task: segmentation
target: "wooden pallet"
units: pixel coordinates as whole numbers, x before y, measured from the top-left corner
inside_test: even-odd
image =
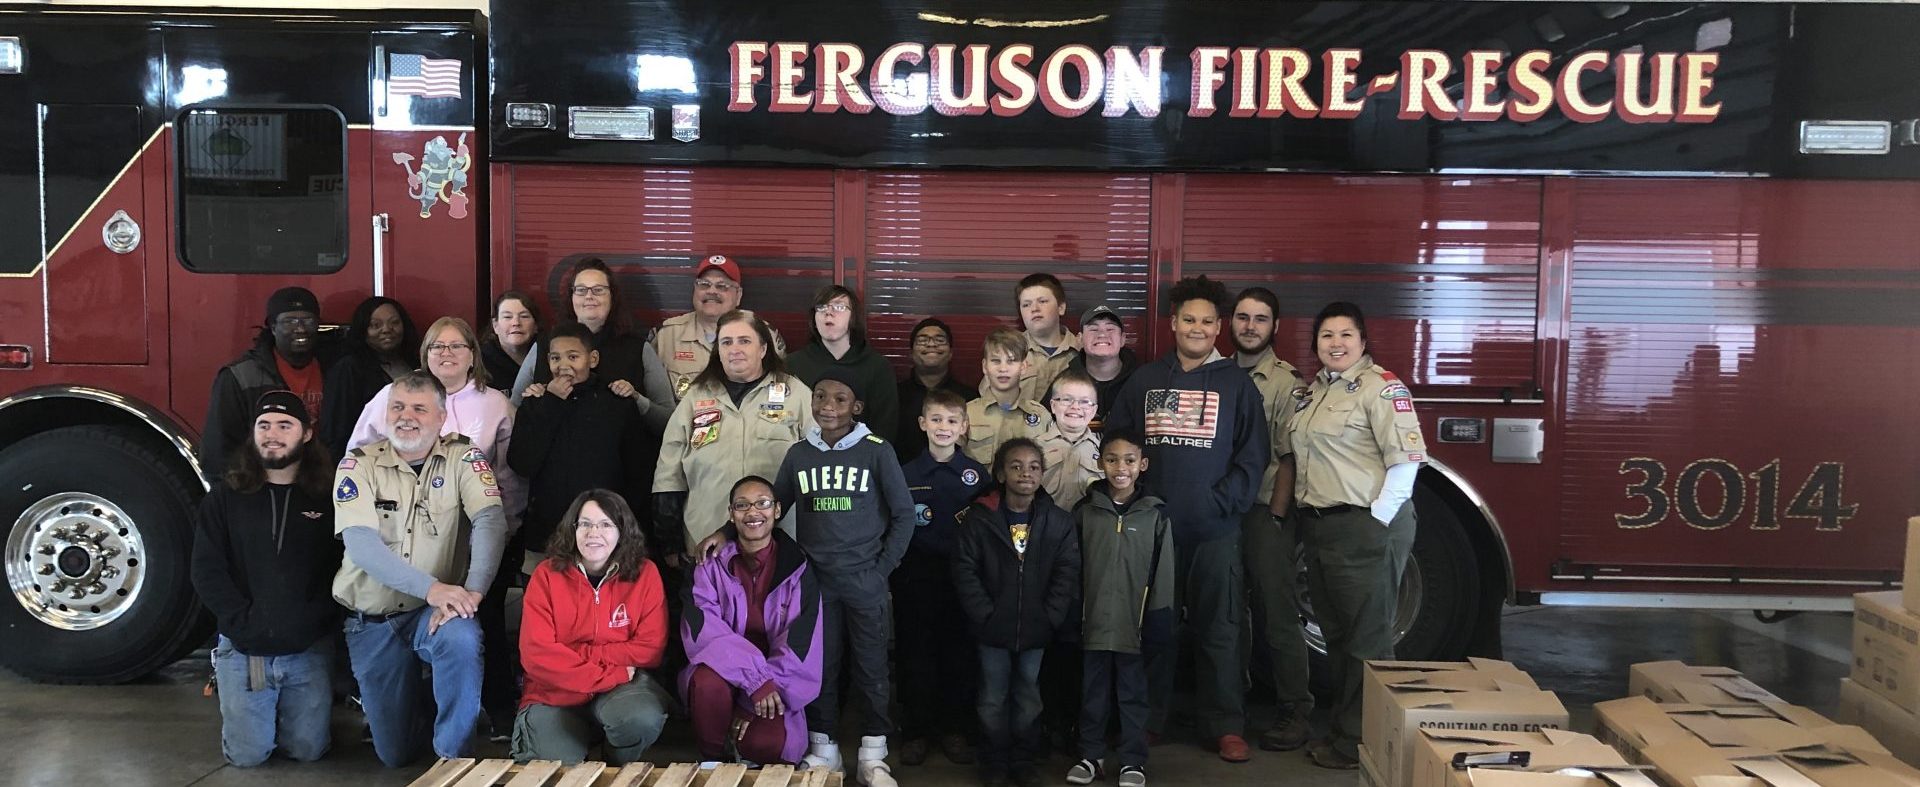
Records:
[[[753,769],[737,764],[721,764],[708,769],[693,763],[677,763],[661,766],[644,762],[616,768],[600,762],[586,762],[569,767],[556,761],[536,760],[523,765],[507,759],[442,759],[412,783],[411,787],[601,787],[843,787],[843,773],[814,768],[798,771],[787,765],[771,765]]]

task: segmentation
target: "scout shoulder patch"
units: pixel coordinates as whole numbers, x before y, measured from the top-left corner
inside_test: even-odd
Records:
[[[1402,442],[1405,450],[1411,451],[1418,450],[1422,447],[1423,441],[1420,435],[1417,431],[1410,431],[1403,435]]]
[[[353,479],[349,478],[342,478],[336,488],[335,492],[336,498],[336,502],[341,503],[352,501],[358,497],[359,491]]]
[[[497,486],[497,480],[494,474],[490,472],[480,472],[479,479],[483,485],[490,487]]]
[[[1392,402],[1393,409],[1397,412],[1402,412],[1409,413],[1413,411],[1412,401],[1407,398],[1394,398]]]
[[[1399,381],[1397,377],[1394,373],[1382,370],[1379,373],[1383,380],[1389,383],[1396,383]]]
[[[933,516],[930,506],[923,504],[915,504],[915,513],[917,525],[923,527],[931,524]]]
[[[357,466],[357,461],[352,457],[341,459],[336,469],[343,470],[354,470]]]
[[[460,461],[471,463],[485,461],[485,455],[479,448],[473,448],[465,453],[462,457]]]
[[[1391,382],[1381,390],[1380,395],[1381,399],[1411,399],[1410,391],[1404,384],[1397,382]]]

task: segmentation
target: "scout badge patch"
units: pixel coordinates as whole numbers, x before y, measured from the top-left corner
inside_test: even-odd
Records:
[[[700,411],[695,414],[692,421],[693,430],[690,439],[691,446],[700,447],[713,443],[719,436],[721,413],[718,409]]]

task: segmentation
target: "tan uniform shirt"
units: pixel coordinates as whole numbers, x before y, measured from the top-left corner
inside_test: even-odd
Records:
[[[673,407],[683,398],[694,380],[707,367],[713,351],[713,344],[697,324],[694,313],[689,312],[666,319],[650,333],[646,343],[660,361],[666,372],[666,382],[670,387],[672,403],[655,402]],[[781,334],[775,329],[773,333],[774,352],[784,357],[786,348]]]
[[[1023,332],[1028,346],[1025,362],[1025,369],[1020,379],[1020,397],[1045,404],[1048,390],[1054,380],[1081,354],[1081,340],[1079,335],[1063,328],[1063,339],[1053,354],[1049,355],[1029,333]],[[981,397],[992,399],[991,380],[983,378],[978,389]]]
[[[1367,507],[1379,496],[1389,465],[1425,461],[1426,446],[1407,386],[1364,355],[1354,367],[1330,382],[1326,372],[1316,374],[1305,397],[1297,400],[1288,435],[1296,458],[1296,494],[1300,505],[1322,508],[1345,504]]]
[[[653,492],[688,492],[684,511],[689,549],[728,522],[728,495],[734,483],[746,475],[759,475],[773,481],[790,446],[803,439],[813,424],[810,389],[793,376],[777,380],[770,374],[735,405],[721,383],[694,383],[674,411],[665,430],[653,486]]]
[[[1004,410],[993,398],[979,398],[968,403],[969,430],[963,451],[972,459],[990,467],[995,453],[1002,442],[1020,437],[1038,440],[1051,425],[1051,414],[1036,401],[1022,400],[1011,410]]]
[[[1058,506],[1069,511],[1085,496],[1087,486],[1096,480],[1103,478],[1098,462],[1099,438],[1089,430],[1081,435],[1078,440],[1070,440],[1061,432],[1057,424],[1050,424],[1037,441],[1041,446],[1046,467],[1042,485]]]
[[[462,585],[469,559],[470,520],[487,508],[502,505],[494,471],[484,454],[463,434],[442,435],[418,473],[384,439],[350,451],[337,467],[334,492],[336,537],[350,527],[374,527],[392,552],[439,581]],[[331,587],[335,600],[350,609],[378,616],[416,609],[426,602],[381,584],[346,557]]]
[[[1292,453],[1287,427],[1292,418],[1296,403],[1306,392],[1307,382],[1292,364],[1279,358],[1269,349],[1255,366],[1247,370],[1263,399],[1272,450],[1257,497],[1262,507],[1271,501],[1279,461]]]

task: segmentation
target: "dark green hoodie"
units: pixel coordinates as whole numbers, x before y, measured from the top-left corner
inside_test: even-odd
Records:
[[[891,365],[885,356],[875,351],[865,342],[855,341],[844,357],[836,359],[817,340],[788,355],[786,359],[788,371],[812,389],[829,365],[838,365],[851,368],[860,382],[859,396],[863,406],[860,422],[865,423],[871,432],[890,443],[894,441],[898,422],[898,394]]]
[[[1141,653],[1142,632],[1148,617],[1171,613],[1174,594],[1174,550],[1171,538],[1171,522],[1160,499],[1140,490],[1123,513],[1113,501],[1106,480],[1095,482],[1074,512],[1081,540],[1083,590],[1081,634],[1083,650]]]

